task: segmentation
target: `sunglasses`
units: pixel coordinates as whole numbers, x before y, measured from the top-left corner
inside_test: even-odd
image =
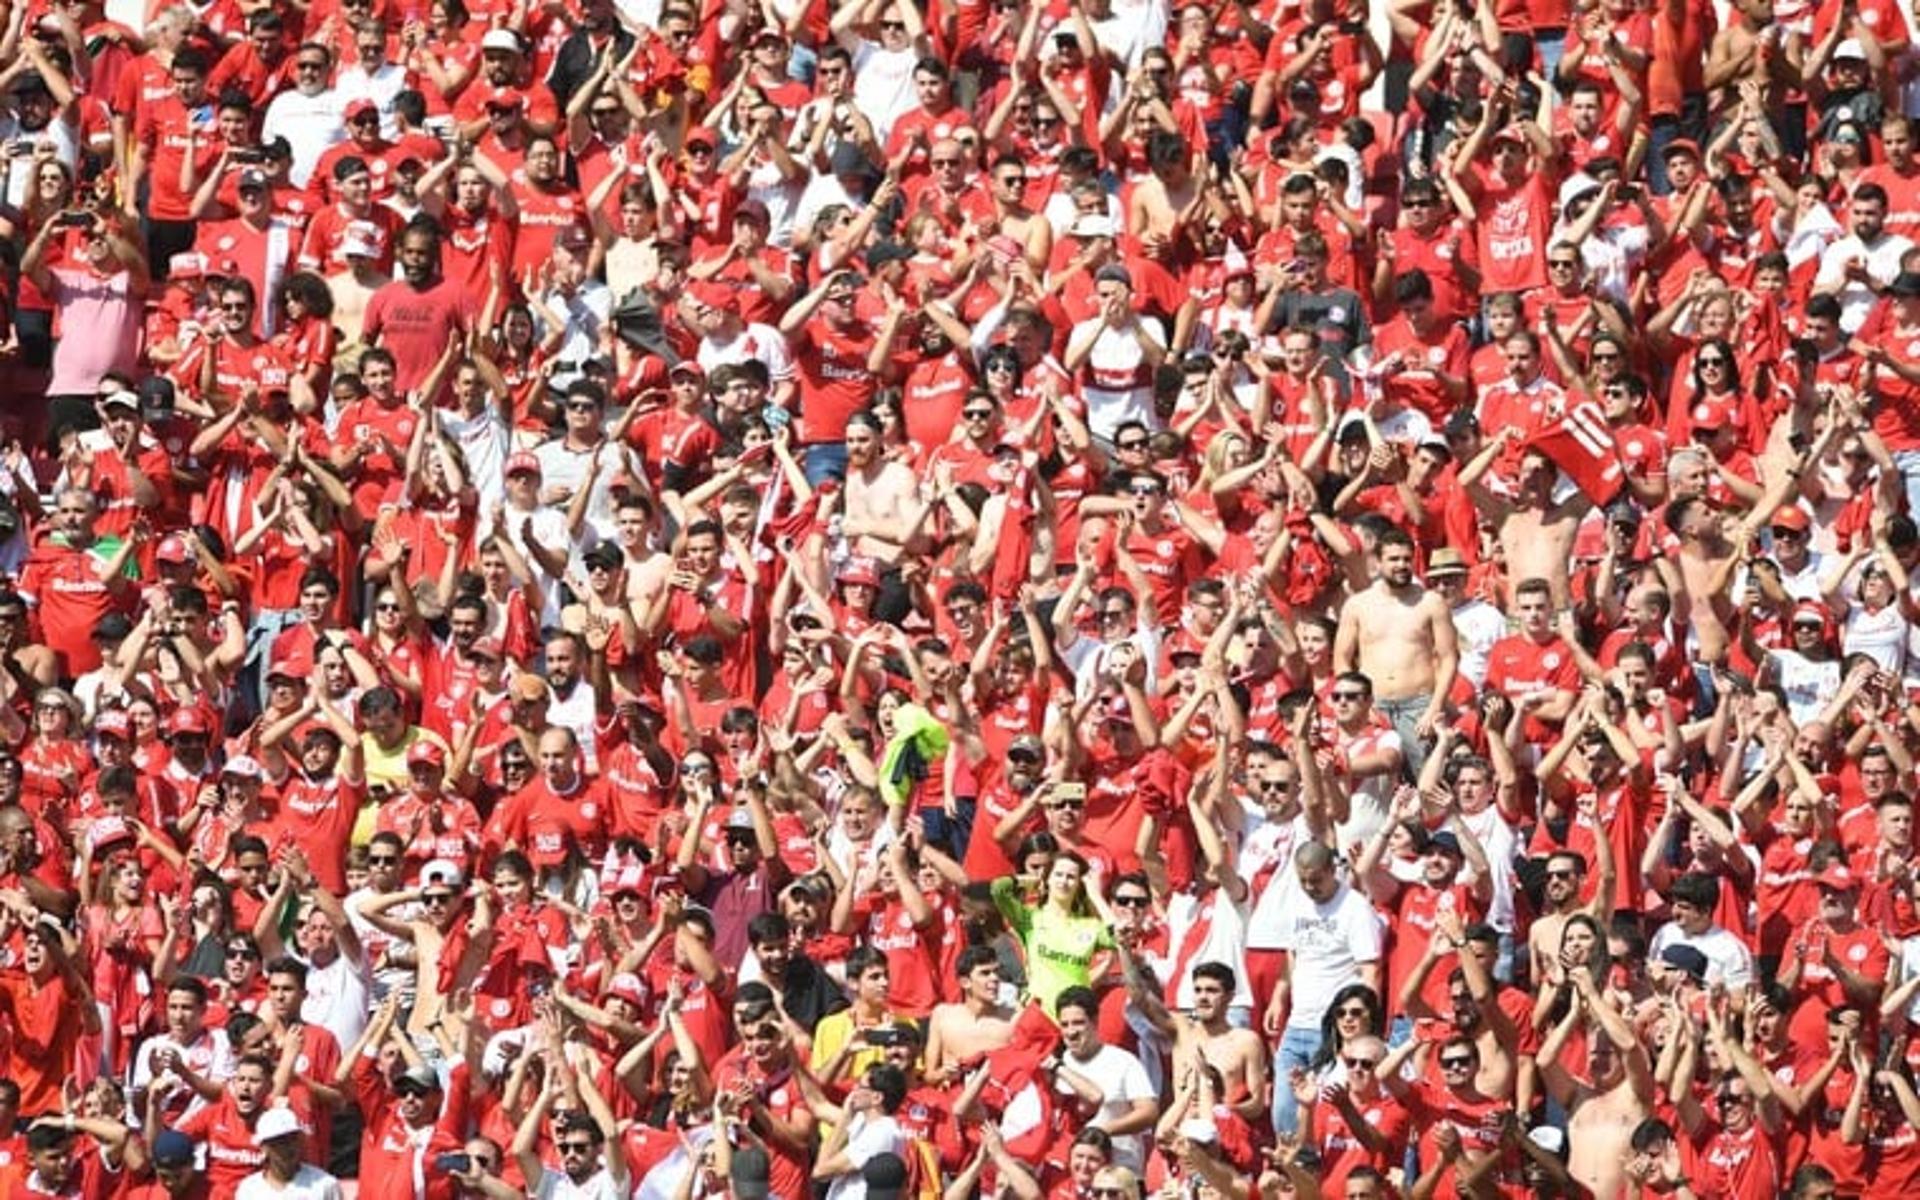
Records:
[[[1109,610],[1099,613],[1099,619],[1103,622],[1119,623],[1129,619],[1130,614],[1123,610]]]
[[[1363,1057],[1347,1057],[1343,1056],[1341,1061],[1349,1069],[1366,1069],[1370,1070],[1376,1067],[1379,1061],[1378,1059]]]
[[[1364,1006],[1350,1005],[1337,1010],[1336,1016],[1343,1018],[1357,1018],[1366,1019],[1371,1017],[1371,1011]]]
[[[1051,803],[1046,807],[1051,811],[1070,811],[1081,810],[1085,808],[1085,802],[1078,800],[1059,800]]]
[[[1710,367],[1723,367],[1727,365],[1727,359],[1720,357],[1702,357],[1697,360],[1699,366],[1703,368]]]
[[[388,855],[370,856],[366,859],[369,866],[388,866],[397,865],[400,861],[400,857]]]
[[[1563,868],[1558,869],[1549,869],[1546,873],[1547,879],[1571,879],[1575,877],[1576,872],[1571,869]]]
[[[1114,903],[1118,906],[1125,908],[1144,908],[1150,905],[1150,897],[1138,894],[1123,895],[1114,896]]]
[[[576,1141],[574,1142],[562,1142],[556,1143],[556,1150],[562,1154],[591,1154],[594,1149],[594,1144],[589,1141]]]
[[[962,416],[968,420],[990,420],[993,414],[991,409],[975,409],[963,411]]]
[[[1470,1057],[1458,1056],[1449,1056],[1440,1058],[1439,1065],[1444,1070],[1468,1070],[1474,1066],[1474,1059]]]
[[[1355,691],[1335,691],[1330,694],[1330,698],[1336,702],[1360,702],[1367,699],[1367,693]]]
[[[1777,541],[1786,539],[1797,540],[1805,537],[1805,533],[1796,529],[1780,527],[1773,527],[1770,532]]]
[[[1148,444],[1147,439],[1142,438],[1138,439],[1123,440],[1116,443],[1116,448],[1123,452],[1144,452]]]

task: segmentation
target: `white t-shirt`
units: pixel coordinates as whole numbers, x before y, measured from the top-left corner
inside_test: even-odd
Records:
[[[1750,950],[1741,939],[1722,927],[1712,926],[1703,934],[1696,937],[1687,936],[1677,922],[1669,921],[1657,931],[1649,947],[1649,961],[1657,960],[1667,946],[1684,945],[1699,950],[1708,960],[1706,983],[1710,986],[1717,983],[1732,988],[1747,987],[1753,982],[1753,963]]]
[[[919,58],[919,51],[910,44],[902,50],[892,51],[877,43],[862,40],[851,52],[855,79],[851,100],[873,126],[877,140],[884,145],[895,121],[904,113],[917,105],[917,96],[913,84],[913,73]]]
[[[1452,610],[1451,617],[1456,630],[1459,657],[1458,670],[1478,688],[1484,684],[1490,661],[1490,652],[1494,644],[1507,635],[1507,621],[1499,609],[1483,600],[1474,599]]]
[[[1865,261],[1868,276],[1883,287],[1899,273],[1901,258],[1914,244],[1903,236],[1884,233],[1872,247],[1868,247],[1857,235],[1849,234],[1828,246],[1822,254],[1814,287],[1823,291],[1831,285],[1840,285],[1835,293],[1842,306],[1841,329],[1850,334],[1858,330],[1876,299],[1876,294],[1862,283],[1847,279],[1846,267],[1857,258]]]
[[[866,1200],[866,1185],[861,1171],[868,1161],[883,1153],[892,1153],[905,1159],[911,1139],[894,1117],[873,1112],[862,1112],[850,1118],[845,1153],[853,1169],[847,1173],[834,1177],[827,1192],[826,1200]]]
[[[1779,669],[1779,684],[1788,704],[1790,715],[1796,725],[1803,725],[1814,719],[1825,705],[1837,692],[1841,683],[1841,665],[1838,661],[1814,662],[1792,649],[1772,649],[1769,654]]]
[[[1099,1115],[1110,1121],[1124,1117],[1136,1100],[1157,1100],[1158,1094],[1141,1060],[1133,1054],[1116,1046],[1103,1044],[1091,1058],[1079,1061],[1069,1053],[1062,1056],[1062,1064],[1098,1088],[1103,1097]],[[1111,1137],[1115,1165],[1124,1166],[1138,1173],[1144,1171],[1144,1144],[1141,1134],[1135,1133]],[[1055,1091],[1063,1095],[1071,1094],[1071,1088],[1056,1080]]]
[[[1303,890],[1294,894],[1279,912],[1278,948],[1291,952],[1291,1007],[1287,1029],[1317,1030],[1337,991],[1361,980],[1360,965],[1381,959],[1381,922],[1370,904],[1360,894],[1342,882],[1332,899],[1322,905],[1314,902]]]
[[[582,1183],[576,1185],[564,1171],[549,1169],[543,1171],[539,1187],[531,1192],[535,1200],[626,1200],[631,1190],[631,1181],[626,1185],[617,1184],[604,1165]]]
[[[357,1042],[369,1019],[372,979],[364,957],[356,962],[337,952],[334,958],[325,968],[308,963],[307,994],[301,1009],[302,1021],[327,1028],[342,1048],[350,1047]]]
[[[235,1200],[341,1200],[342,1193],[338,1182],[332,1175],[309,1164],[302,1164],[294,1177],[282,1187],[269,1181],[265,1171],[258,1171],[243,1179],[236,1190]]]

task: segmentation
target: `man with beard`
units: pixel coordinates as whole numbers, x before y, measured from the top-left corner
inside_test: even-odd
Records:
[[[1045,746],[1037,735],[1027,734],[1014,738],[1007,751],[1006,763],[997,780],[988,784],[977,798],[977,805],[962,863],[969,879],[984,880],[1019,872],[1006,849],[1019,841],[1038,805],[1042,773],[1046,760]]]
[[[467,1063],[456,1058],[451,1066],[450,1089],[443,1086],[436,1068],[423,1063],[408,1067],[395,1078],[388,1078],[378,1054],[357,1054],[351,1068],[351,1083],[366,1124],[360,1140],[360,1194],[371,1200],[450,1200],[454,1193],[452,1177],[436,1164],[440,1154],[460,1152],[466,1107]],[[374,1016],[367,1043],[372,1047],[384,1044],[395,1022],[400,996],[391,995]],[[416,1181],[425,1181],[425,1191],[417,1189]]]
[[[471,327],[473,301],[459,281],[443,279],[439,273],[440,236],[438,226],[430,219],[416,219],[400,234],[398,256],[403,278],[381,288],[369,303],[363,323],[363,339],[392,353],[397,373],[394,386],[403,393],[419,387],[440,359],[452,338],[465,336]],[[423,397],[424,403],[437,403],[437,397]]]
[[[676,863],[686,895],[711,912],[715,929],[714,953],[724,962],[741,962],[749,946],[750,922],[772,909],[774,898],[792,875],[779,851],[779,840],[760,788],[744,788],[745,809],[736,808],[726,817],[722,831],[729,870],[714,872],[702,860],[700,848],[710,809],[717,798],[713,788],[697,788],[686,835],[682,838]]]
[[[235,1200],[341,1200],[339,1182],[326,1172],[304,1161],[307,1135],[298,1115],[290,1108],[274,1108],[263,1114],[255,1128],[254,1142],[264,1154],[260,1169],[242,1180],[235,1193]],[[317,1147],[324,1147],[326,1139],[316,1134]]]
[[[1457,634],[1446,601],[1414,580],[1414,542],[1403,530],[1391,529],[1381,535],[1376,547],[1380,577],[1343,607],[1333,655],[1336,672],[1359,671],[1373,683],[1375,707],[1389,718],[1399,736],[1411,771],[1417,775],[1425,756],[1425,745],[1434,735],[1454,682],[1458,664]]]
[[[852,419],[868,408],[879,382],[868,368],[869,357],[877,341],[877,330],[855,312],[855,295],[861,281],[854,271],[840,269],[787,310],[778,327],[789,343],[798,374],[801,410],[794,441],[808,448],[805,464],[809,482],[852,475]],[[866,540],[885,539],[894,549],[885,558],[892,562],[906,541],[906,527],[896,519],[882,523]],[[869,521],[864,514],[857,519],[852,504],[854,489],[849,478],[847,534],[854,537],[854,525]],[[870,557],[881,556],[874,548],[858,551]],[[871,449],[878,453],[877,429]]]
[[[547,1057],[544,1087],[516,1130],[511,1150],[522,1168],[528,1195],[536,1200],[614,1200],[630,1191],[627,1151],[613,1115],[595,1083],[594,1072],[576,1072],[564,1053],[565,1045],[556,1045]],[[577,1083],[582,1108],[567,1112],[555,1122],[554,1145],[561,1163],[559,1172],[546,1169],[536,1148],[549,1113],[571,1083]]]
[[[834,449],[842,451],[845,478],[843,532],[854,542],[857,555],[890,564],[898,561],[921,527],[921,505],[918,499],[919,483],[913,471],[884,452],[876,419],[864,410],[847,417],[840,427]],[[817,446],[810,448],[807,464],[812,467]]]
[[[796,945],[791,922],[780,912],[765,912],[748,921],[747,936],[761,978],[773,990],[780,1011],[791,1024],[808,1031],[815,1029],[822,1018],[848,1007],[849,999],[821,966]]]
[[[743,1006],[739,1054],[729,1054],[716,1070],[712,1086],[723,1110],[747,1125],[768,1150],[771,1196],[806,1197],[816,1119],[799,1079],[804,1068],[786,1031],[771,1005]]]

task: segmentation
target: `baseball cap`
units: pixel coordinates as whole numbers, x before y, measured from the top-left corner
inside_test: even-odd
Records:
[[[1668,143],[1662,153],[1663,160],[1671,158],[1679,154],[1688,154],[1697,159],[1701,157],[1701,152],[1698,143],[1692,139],[1686,138],[1678,138]]]
[[[378,116],[378,107],[373,100],[365,97],[348,102],[343,111],[343,120],[350,124],[365,115],[371,115]]]
[[[432,1066],[422,1063],[407,1068],[396,1082],[396,1091],[404,1088],[425,1092],[440,1091],[442,1085],[438,1074]]]
[[[879,574],[873,562],[869,559],[862,557],[854,557],[845,561],[836,575],[841,584],[862,584],[868,586],[879,586]]]
[[[498,50],[518,54],[523,52],[521,40],[515,33],[506,29],[497,28],[488,31],[481,39],[481,50]]]
[[[168,261],[168,278],[181,280],[196,279],[204,276],[208,268],[208,261],[206,255],[196,252],[185,252],[172,255]]]
[[[746,200],[734,208],[733,217],[735,221],[749,221],[757,224],[764,228],[770,225],[770,212],[763,202],[756,200]]]
[[[1805,510],[1794,504],[1784,504],[1775,510],[1769,522],[1771,527],[1785,528],[1805,533],[1810,527],[1810,519]]]
[[[1863,45],[1857,38],[1847,38],[1839,43],[1833,52],[1831,57],[1832,61],[1837,62],[1851,59],[1865,61],[1866,57]]]
[[[149,1157],[153,1165],[166,1168],[188,1166],[192,1165],[196,1158],[194,1142],[186,1135],[174,1129],[163,1129],[155,1137],[149,1149]]]
[[[1704,981],[1708,968],[1708,961],[1703,952],[1693,946],[1682,944],[1676,944],[1665,947],[1660,954],[1661,962],[1665,965],[1685,972],[1698,981]]]
[[[299,1118],[289,1107],[275,1107],[267,1110],[258,1117],[252,1139],[254,1145],[261,1146],[280,1138],[296,1135],[303,1131]]]
[[[191,559],[184,539],[177,535],[168,535],[160,540],[155,549],[156,559],[161,562],[182,563]]]
[[[166,732],[171,735],[194,734],[209,735],[212,730],[211,723],[205,713],[197,707],[187,707],[177,710],[166,722]]]
[[[93,731],[96,736],[111,736],[125,739],[131,736],[131,722],[127,713],[120,709],[104,709],[97,714],[93,723]]]
[[[265,172],[255,168],[249,168],[240,174],[237,185],[238,190],[244,190],[256,188],[263,189],[270,187],[271,179]]]
[[[1081,214],[1072,222],[1067,231],[1069,236],[1080,238],[1116,237],[1116,229],[1112,218],[1105,214],[1089,214]]]
[[[509,477],[521,473],[530,473],[538,476],[542,473],[539,459],[530,452],[520,451],[509,456],[506,460],[504,474]]]
[[[1703,401],[1693,407],[1690,414],[1692,426],[1696,429],[1701,429],[1718,431],[1727,427],[1732,423],[1732,414],[1724,404],[1716,401]]]
[[[1130,272],[1125,267],[1115,263],[1110,263],[1098,269],[1095,275],[1095,282],[1115,282],[1132,289],[1133,283]]]
[[[406,762],[409,767],[417,765],[436,767],[443,767],[445,763],[445,752],[439,744],[423,738],[415,743],[407,752]]]
[[[1830,866],[1815,878],[1816,885],[1820,888],[1843,892],[1854,890],[1858,885],[1858,880],[1846,866],[1837,863]]]
[[[637,1006],[644,1006],[646,999],[646,991],[639,977],[631,972],[621,972],[613,977],[608,986],[607,995],[624,1000]]]
[[[254,758],[247,755],[236,755],[228,760],[222,768],[222,774],[257,780],[265,778],[264,767]]]
[[[100,402],[103,407],[122,407],[139,412],[139,400],[137,394],[130,391],[119,390],[108,393],[100,398]]]
[[[437,859],[425,864],[419,876],[422,893],[440,892],[449,893],[457,892],[465,884],[461,869],[450,860]]]
[[[355,221],[346,226],[339,248],[340,254],[347,257],[378,258],[380,253],[378,231],[371,223]]]

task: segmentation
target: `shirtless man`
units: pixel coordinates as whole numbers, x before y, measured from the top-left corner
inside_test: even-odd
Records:
[[[1548,857],[1542,894],[1544,911],[1531,924],[1528,932],[1529,978],[1536,981],[1545,979],[1548,967],[1559,955],[1565,923],[1575,914],[1586,914],[1604,928],[1612,912],[1615,888],[1615,867],[1609,838],[1598,837],[1594,839],[1597,879],[1594,896],[1584,904],[1579,901],[1588,865],[1581,854],[1570,850],[1557,851]]]
[[[1588,966],[1581,964],[1568,969],[1568,979],[1580,999],[1547,1036],[1537,1055],[1549,1094],[1569,1113],[1567,1132],[1572,1148],[1567,1169],[1597,1197],[1626,1194],[1626,1166],[1632,1158],[1630,1143],[1634,1130],[1652,1113],[1653,1071],[1647,1054],[1632,1025],[1601,992]],[[1587,1023],[1587,1079],[1579,1078],[1559,1061],[1559,1052],[1577,1023]]]
[[[340,250],[348,265],[347,269],[328,276],[325,281],[333,299],[333,323],[339,332],[336,360],[356,362],[364,344],[362,339],[364,314],[375,291],[392,280],[391,274],[382,274],[377,268],[379,250],[377,238],[372,231],[363,231],[356,226],[349,226]]]
[[[1734,611],[1730,587],[1759,529],[1797,489],[1806,465],[1823,455],[1837,428],[1830,423],[1806,453],[1796,458],[1774,478],[1757,504],[1744,516],[1736,520],[1719,511],[1702,495],[1680,495],[1666,509],[1667,528],[1682,541],[1677,559],[1659,558],[1654,561],[1672,595],[1685,595],[1688,603],[1675,619],[1691,625],[1697,637],[1697,661],[1716,665],[1726,660]]]
[[[1241,1117],[1257,1128],[1266,1120],[1267,1053],[1262,1039],[1253,1030],[1230,1025],[1228,1014],[1238,982],[1232,967],[1213,960],[1193,967],[1193,1008],[1191,1018],[1184,1023],[1184,1032],[1200,1055],[1221,1074],[1226,1102]],[[1181,1048],[1176,1044],[1176,1059]]]
[[[1459,478],[1477,508],[1498,528],[1509,579],[1543,578],[1549,581],[1555,608],[1564,608],[1571,602],[1568,571],[1575,534],[1592,501],[1579,490],[1560,502],[1552,496],[1559,471],[1544,453],[1529,450],[1522,456],[1515,496],[1511,498],[1494,493],[1481,482],[1498,457],[1523,439],[1520,431],[1510,426],[1494,437],[1462,471]]]
[[[1027,181],[1024,163],[1018,155],[1009,153],[995,159],[989,174],[991,213],[985,222],[987,236],[1005,235],[1023,247],[1027,262],[1035,272],[1044,272],[1050,259],[1053,243],[1053,228],[1045,216],[1026,205]]]
[[[989,946],[969,946],[959,956],[955,967],[963,998],[959,1002],[939,1004],[930,1015],[925,1059],[928,1079],[937,1086],[958,1077],[964,1067],[1010,1043],[1015,1010],[1000,1002],[1001,982],[997,955]]]
[[[1133,963],[1131,953],[1123,953],[1128,991],[1136,1010],[1163,1034],[1173,1037],[1173,1072],[1177,1076],[1185,1072],[1195,1054],[1220,1075],[1224,1103],[1256,1127],[1265,1120],[1268,1056],[1263,1041],[1253,1030],[1232,1026],[1228,1015],[1239,982],[1234,970],[1224,962],[1206,961],[1192,967],[1192,1015],[1177,1013],[1167,1007],[1153,981]]]
[[[1443,713],[1458,667],[1457,635],[1449,606],[1441,596],[1414,582],[1414,546],[1411,537],[1398,528],[1383,532],[1377,543],[1380,576],[1343,608],[1335,643],[1334,664],[1338,672],[1358,671],[1372,680],[1375,705],[1393,724],[1413,772],[1417,775],[1425,757],[1425,747]]]
[[[420,888],[371,897],[359,907],[360,917],[387,936],[410,943],[415,948],[417,997],[406,1031],[416,1038],[428,1036],[445,1009],[448,995],[471,984],[488,960],[492,941],[493,912],[490,886],[476,881],[471,916],[460,902],[462,882],[458,869],[441,860],[422,868]],[[465,941],[450,982],[442,981],[441,956],[450,941]],[[387,916],[388,910],[418,901],[423,916],[404,923]],[[464,931],[455,927],[464,921]]]
[[[1203,191],[1192,170],[1192,153],[1185,139],[1177,133],[1159,128],[1147,137],[1146,158],[1152,176],[1139,182],[1128,197],[1127,232],[1139,241],[1147,257],[1165,263],[1175,255],[1184,226]]]
[[[845,434],[848,462],[843,499],[843,532],[854,541],[856,553],[889,564],[896,563],[908,545],[916,538],[923,521],[924,507],[917,498],[918,481],[912,469],[882,453],[881,432],[874,418],[862,411],[849,418]]]

